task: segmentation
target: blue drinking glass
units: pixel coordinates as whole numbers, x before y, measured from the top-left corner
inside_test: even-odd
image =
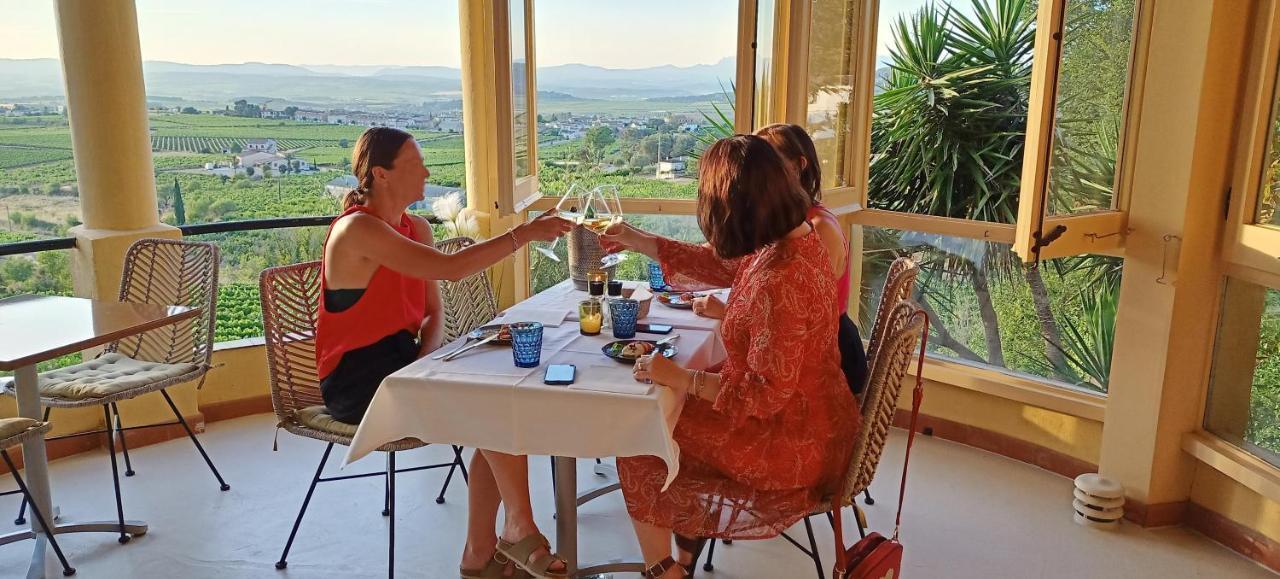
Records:
[[[510,325],[512,340],[512,348],[515,366],[523,368],[531,368],[539,366],[542,346],[543,330],[543,324],[536,322],[523,322]]]
[[[650,288],[655,291],[662,291],[666,289],[666,285],[662,269],[660,263],[656,261],[649,261],[648,266],[648,276]]]
[[[629,339],[635,337],[639,308],[639,302],[633,299],[625,298],[608,299],[609,310],[612,323],[613,336],[618,339]]]

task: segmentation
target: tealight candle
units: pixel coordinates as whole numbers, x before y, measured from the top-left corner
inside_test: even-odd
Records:
[[[602,305],[598,300],[591,299],[580,302],[579,307],[580,333],[584,335],[592,336],[600,334],[603,321],[603,316]]]

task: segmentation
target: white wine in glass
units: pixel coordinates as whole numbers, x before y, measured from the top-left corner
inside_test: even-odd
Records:
[[[617,185],[601,185],[593,191],[592,205],[595,215],[595,222],[590,225],[583,223],[598,234],[603,234],[610,226],[623,222],[623,212]],[[626,258],[623,254],[616,253],[604,256],[601,260],[602,265],[607,268],[616,266]]]
[[[555,208],[557,216],[574,224],[582,224],[587,205],[591,193],[583,193],[584,188],[574,182],[559,200]],[[535,249],[554,261],[558,262],[562,260],[554,253],[560,238],[556,238],[548,246],[534,246]]]

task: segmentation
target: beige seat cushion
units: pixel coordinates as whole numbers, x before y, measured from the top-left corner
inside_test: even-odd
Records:
[[[194,364],[167,364],[137,360],[118,353],[110,353],[89,361],[41,374],[39,378],[39,386],[42,397],[81,400],[105,397],[132,389],[167,380],[195,371],[199,367]]]
[[[357,429],[357,425],[348,424],[334,419],[329,413],[326,407],[319,405],[305,408],[296,412],[298,419],[306,426],[334,434],[351,437],[355,436]]]
[[[0,418],[0,449],[5,448],[3,441],[7,439],[18,435],[40,424],[38,421],[27,418],[16,417],[12,418]]]

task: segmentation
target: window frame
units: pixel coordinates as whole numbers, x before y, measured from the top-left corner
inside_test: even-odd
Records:
[[[1280,229],[1256,224],[1257,207],[1265,181],[1270,138],[1275,122],[1280,119],[1280,107],[1276,104],[1280,95],[1280,1],[1268,0],[1259,10],[1250,48],[1242,124],[1237,145],[1239,151],[1227,209],[1227,225],[1223,246],[1223,258],[1229,264],[1263,273],[1274,281],[1263,285],[1280,288]]]
[[[1013,243],[1015,252],[1027,262],[1089,253],[1121,255],[1128,226],[1128,207],[1132,186],[1132,162],[1137,149],[1127,144],[1137,135],[1154,0],[1137,0],[1133,27],[1133,43],[1129,58],[1129,73],[1125,92],[1117,164],[1117,175],[1111,210],[1059,216],[1044,216],[1060,57],[1060,40],[1067,0],[1052,0],[1039,4],[1022,179],[1019,194],[1019,213],[1015,223],[1010,224],[882,210],[864,209],[852,214],[850,223],[882,227],[901,228],[905,225],[914,231]],[[875,83],[856,79],[874,79],[875,59],[879,19],[879,0],[859,0],[861,21],[855,72],[855,114],[850,114],[852,137],[847,166],[853,169],[850,181],[853,190],[849,200],[867,208],[871,207],[869,187],[870,131]],[[1033,241],[1040,232],[1060,226],[1066,229],[1053,243],[1035,249]],[[1057,34],[1041,34],[1042,30],[1053,30]]]
[[[510,160],[499,162],[497,167],[499,192],[497,203],[498,215],[505,217],[521,213],[543,196],[538,185],[536,87],[536,60],[534,30],[534,0],[504,0],[493,4],[493,30],[495,65],[495,83],[499,129],[496,141],[499,159]],[[515,105],[514,84],[512,80],[512,38],[509,6],[513,2],[521,2],[524,8],[525,80],[526,91],[525,106],[528,129],[528,153],[529,175],[517,178],[516,167]]]

